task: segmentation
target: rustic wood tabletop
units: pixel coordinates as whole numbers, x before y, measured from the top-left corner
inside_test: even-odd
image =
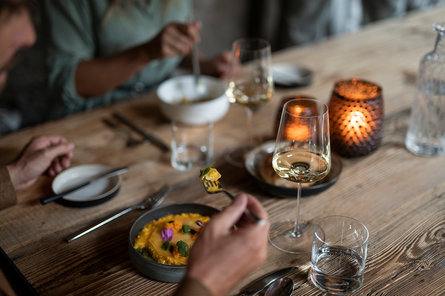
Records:
[[[302,199],[301,212],[302,219],[314,221],[324,216],[336,214],[354,217],[367,225],[370,233],[368,255],[363,286],[354,295],[378,296],[389,295],[445,295],[445,156],[426,158],[413,155],[405,149],[404,142],[411,105],[416,91],[416,73],[421,57],[433,48],[435,37],[431,24],[443,20],[445,8],[431,10],[413,13],[403,18],[384,21],[371,25],[356,33],[278,52],[273,55],[273,62],[295,63],[312,69],[315,75],[313,85],[301,88],[276,89],[273,99],[254,114],[255,135],[264,138],[273,138],[277,110],[282,96],[298,94],[307,94],[327,103],[335,81],[352,77],[357,77],[376,82],[382,87],[385,107],[384,137],[381,146],[373,153],[363,157],[342,159],[343,169],[337,182],[325,191]],[[103,118],[112,119],[112,112],[118,112],[132,119],[135,123],[169,143],[171,136],[170,123],[162,115],[152,92],[142,97],[23,130],[0,138],[0,163],[6,163],[15,157],[23,145],[33,136],[47,134],[62,134],[76,145],[72,166],[84,164],[102,164],[112,167],[128,166],[129,170],[122,178],[121,188],[117,196],[103,204],[84,208],[73,208],[54,203],[42,206],[37,199],[52,194],[50,177],[42,177],[30,189],[17,193],[27,201],[0,212],[0,245],[40,295],[171,295],[178,285],[151,280],[137,271],[129,259],[127,242],[130,226],[144,212],[134,211],[71,243],[64,242],[65,238],[87,226],[138,202],[148,193],[156,190],[166,183],[178,183],[185,180],[184,185],[169,193],[164,204],[187,201],[201,203],[221,209],[231,201],[223,195],[206,195],[197,177],[198,170],[179,172],[171,167],[168,153],[163,152],[153,145],[146,143],[133,147],[126,147],[126,137],[103,124]],[[259,198],[268,211],[272,223],[285,218],[294,219],[296,198],[280,198],[262,190],[244,169],[230,165],[224,157],[228,151],[245,143],[247,136],[240,127],[245,125],[244,109],[233,105],[227,115],[215,125],[215,165],[223,176],[224,186],[231,192],[248,192]],[[259,276],[282,267],[295,266],[298,270],[290,276],[296,281],[293,295],[322,295],[307,278],[311,255],[289,255],[269,246],[268,259],[262,267],[241,282],[231,293],[236,294],[247,284]]]

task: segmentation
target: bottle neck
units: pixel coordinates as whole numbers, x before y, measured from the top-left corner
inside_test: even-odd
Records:
[[[445,55],[445,37],[440,34],[442,33],[438,33],[437,36],[434,48],[434,52],[439,53],[444,53]]]
[[[439,53],[441,53],[445,54],[445,23],[441,23],[443,24],[434,24],[433,27],[437,34],[436,40],[434,48],[434,52]]]

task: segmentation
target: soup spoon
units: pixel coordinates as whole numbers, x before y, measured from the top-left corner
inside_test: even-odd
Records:
[[[261,295],[268,296],[288,296],[292,294],[293,288],[293,284],[294,286],[293,280],[288,277],[283,277],[285,278],[280,278],[274,281],[268,286],[267,285],[265,292]]]

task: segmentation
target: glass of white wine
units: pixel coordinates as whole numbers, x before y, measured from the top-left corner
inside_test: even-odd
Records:
[[[232,49],[233,54],[231,67],[228,78],[228,86],[226,92],[230,102],[239,104],[245,107],[247,124],[246,131],[248,135],[248,143],[240,152],[246,152],[253,144],[253,135],[251,127],[252,123],[253,112],[271,99],[274,91],[271,64],[271,50],[270,43],[266,40],[255,38],[244,38],[234,41]],[[241,154],[240,160],[233,156],[228,158],[233,163],[243,166],[243,161],[244,153]]]
[[[312,183],[323,179],[329,172],[331,165],[331,158],[329,129],[328,106],[314,99],[300,98],[288,101],[283,108],[272,161],[272,165],[275,171],[280,177],[297,183],[297,200],[295,220],[283,221],[272,224],[269,236],[269,240],[273,246],[285,252],[295,254],[311,252],[312,240],[312,232],[308,230],[310,223],[301,223],[300,218],[300,203],[302,183]]]

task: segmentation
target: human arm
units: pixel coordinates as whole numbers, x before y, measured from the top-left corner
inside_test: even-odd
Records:
[[[229,51],[224,51],[219,54],[210,58],[207,58],[200,56],[199,60],[200,68],[202,74],[217,77],[223,79],[227,78],[229,72],[232,59],[232,53]],[[191,55],[187,55],[183,60],[180,66],[186,69],[192,70],[192,59]]]
[[[171,23],[166,26],[152,39],[140,45],[128,49],[111,56],[101,58],[80,60],[75,73],[75,85],[78,94],[86,98],[101,95],[115,88],[143,69],[149,62],[166,58],[186,55],[191,51],[193,44],[199,41],[199,37],[198,32],[201,27],[201,22],[196,22],[191,24]],[[107,76],[102,74],[107,72]]]
[[[239,194],[231,205],[211,219],[191,249],[185,278],[175,296],[187,295],[188,291],[184,291],[191,282],[197,281],[209,291],[209,295],[225,295],[240,281],[264,262],[267,256],[267,240],[269,225],[267,213],[260,203],[253,197],[247,194]],[[247,208],[254,212],[268,222],[261,226],[253,221],[248,221],[242,217]],[[233,228],[236,223],[237,227]]]
[[[34,138],[24,147],[17,159],[10,164],[6,166],[9,173],[10,179],[15,190],[22,190],[32,185],[41,174],[46,173],[50,176],[54,176],[70,166],[73,153],[73,144],[68,142],[64,137],[58,136],[44,136]]]

